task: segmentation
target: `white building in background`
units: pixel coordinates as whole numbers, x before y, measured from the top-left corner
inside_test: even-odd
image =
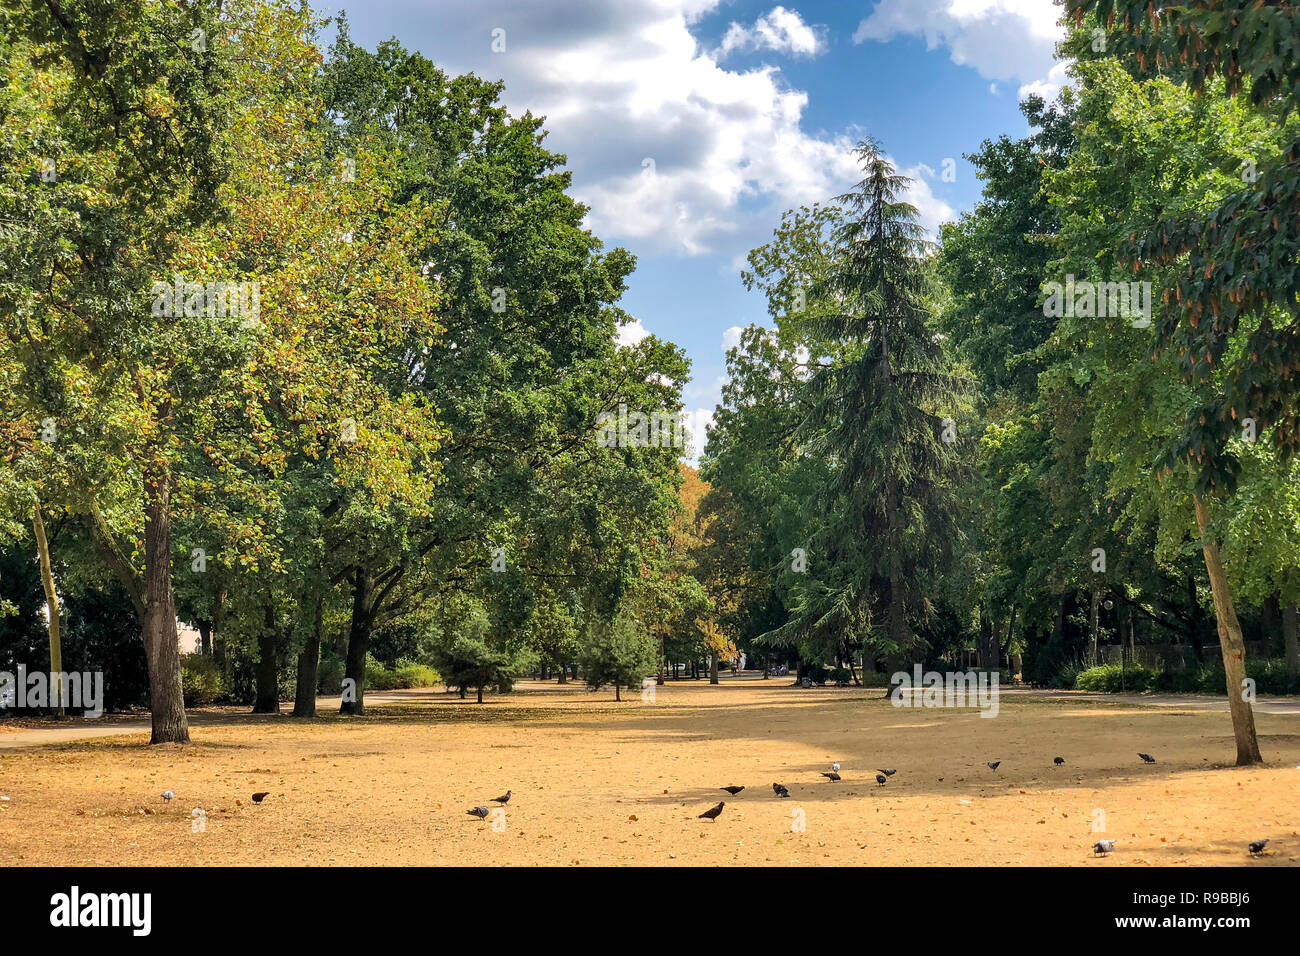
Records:
[[[201,635],[198,629],[177,619],[178,644],[180,652],[184,654],[197,653],[201,648]]]

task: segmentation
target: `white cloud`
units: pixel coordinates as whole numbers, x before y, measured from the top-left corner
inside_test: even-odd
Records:
[[[616,338],[617,346],[622,347],[632,347],[638,344],[650,334],[638,319],[633,319],[618,328]]]
[[[691,447],[687,450],[690,454],[682,456],[690,463],[697,464],[699,457],[703,454],[707,440],[707,430],[713,423],[714,412],[713,408],[697,408],[692,411],[684,411],[683,416],[685,427],[690,434],[690,441]]]
[[[805,23],[798,12],[778,5],[768,14],[757,19],[752,27],[748,28],[733,20],[724,36],[718,53],[719,59],[737,51],[769,50],[796,56],[813,57],[824,51],[827,46],[821,31]]]
[[[853,38],[855,44],[871,40],[886,42],[900,36],[923,36],[929,49],[946,46],[954,63],[974,67],[986,80],[1020,80],[1028,85],[1046,81],[1054,71],[1055,44],[1064,37],[1065,29],[1056,23],[1063,9],[1051,0],[881,0],[859,24]]]
[[[722,348],[724,352],[739,345],[743,331],[742,326],[731,326],[724,331],[722,337]]]
[[[1057,63],[1051,70],[1046,78],[1022,85],[1019,89],[1018,96],[1022,99],[1034,92],[1050,103],[1069,80],[1067,73],[1074,60],[1068,60]]]
[[[824,200],[845,190],[858,179],[849,132],[804,131],[809,94],[790,85],[778,66],[730,67],[691,33],[696,22],[723,6],[723,0],[482,0],[472,4],[439,4],[435,15],[425,0],[390,0],[372,14],[377,34],[399,33],[408,46],[418,47],[449,72],[503,78],[505,104],[517,115],[527,110],[546,118],[547,147],[565,154],[574,178],[570,193],[590,207],[586,224],[607,243],[627,243],[643,256],[718,254],[728,260],[763,240],[784,209]],[[776,7],[741,30],[747,42],[801,57],[824,51],[826,38],[790,7]],[[492,53],[490,30],[505,29],[505,52]]]

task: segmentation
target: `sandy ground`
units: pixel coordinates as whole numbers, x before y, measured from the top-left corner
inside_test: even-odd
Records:
[[[874,690],[793,689],[785,679],[726,678],[721,686],[684,682],[659,688],[653,703],[534,682],[479,706],[438,691],[377,695],[364,718],[323,717],[311,722],[219,712],[196,715],[192,746],[146,747],[147,732],[119,725],[117,735],[66,743],[0,748],[0,857],[17,865],[391,864],[918,865],[1295,865],[1300,858],[1300,719],[1292,706],[1260,708],[1257,721],[1266,767],[1237,769],[1227,711],[1209,702],[1146,702],[1004,692],[998,717],[980,718],[975,710],[897,709]],[[514,794],[501,820],[481,822],[464,812],[510,789]],[[1089,847],[1103,836],[1118,843],[1113,856],[1094,859]],[[695,817],[721,798],[727,805],[716,823]],[[1248,841],[1269,838],[1265,856],[1249,858]],[[886,787],[876,786],[875,768],[898,768]],[[834,760],[842,764],[839,784],[819,776]],[[789,786],[789,800],[773,796],[773,780]],[[265,789],[272,795],[256,806],[249,795]],[[196,807],[206,815],[206,828],[196,833]],[[1155,754],[1158,764],[1143,765],[1136,752]],[[745,785],[735,798],[716,788]],[[177,794],[169,805],[158,796],[169,788]]]

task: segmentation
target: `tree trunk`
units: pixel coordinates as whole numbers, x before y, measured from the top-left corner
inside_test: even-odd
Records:
[[[201,619],[195,622],[200,634],[200,653],[204,656],[212,656],[212,621]]]
[[[1190,574],[1187,579],[1187,585],[1189,604],[1190,625],[1189,632],[1195,658],[1198,664],[1204,662],[1204,631],[1203,626],[1205,616],[1197,597],[1195,579]]]
[[[1096,666],[1099,662],[1099,595],[1095,587],[1090,592],[1090,633],[1091,655],[1091,665]]]
[[[559,673],[558,680],[558,684],[563,685],[567,684],[568,680],[568,673],[567,666],[561,665],[558,669]]]
[[[1300,676],[1300,613],[1295,602],[1291,602],[1282,609],[1282,627],[1285,651],[1286,669],[1288,675],[1293,678]]]
[[[179,655],[176,615],[171,582],[170,476],[164,469],[146,471],[144,483],[145,530],[142,634],[148,666],[152,723],[151,744],[170,743],[188,743],[190,739],[184,706]]]
[[[359,569],[355,575],[353,602],[345,670],[345,679],[351,679],[355,698],[351,701],[344,699],[341,704],[340,714],[359,716],[364,715],[365,665],[371,635],[372,621],[368,604],[370,585],[368,572]],[[345,699],[347,689],[345,683]]]
[[[483,685],[477,685],[477,703],[482,705],[483,701]]]
[[[258,638],[258,647],[259,655],[255,674],[256,692],[253,713],[266,714],[276,714],[280,712],[278,688],[276,651],[277,637],[275,629],[274,611],[268,607],[266,614],[266,623]]]
[[[1231,597],[1217,541],[1206,538],[1209,515],[1208,504],[1198,495],[1194,497],[1197,522],[1202,539],[1203,551],[1211,586],[1226,677],[1226,686],[1237,749],[1237,766],[1262,763],[1255,729],[1252,706],[1243,696],[1243,683],[1246,676],[1244,639]]]
[[[709,681],[711,685],[715,685],[719,684],[719,654],[715,651],[710,651],[710,667],[709,671],[710,677]]]
[[[64,717],[66,702],[63,697],[61,642],[61,618],[58,597],[56,592],[49,547],[39,501],[34,505],[33,524],[39,556],[40,575],[49,611],[48,636],[49,640],[52,702],[59,718]]]
[[[315,717],[320,651],[323,627],[323,597],[318,596],[315,607],[313,628],[298,659],[293,717]]]
[[[659,687],[665,685],[667,662],[664,651],[664,638],[660,634],[659,641],[659,651],[658,656],[659,662],[656,683]]]
[[[621,688],[620,684],[616,680],[615,684],[616,696],[616,702],[621,702]]]
[[[886,501],[890,574],[890,592],[888,614],[888,628],[890,637],[900,654],[910,651],[903,602],[903,591],[898,492],[896,481],[892,479],[888,483]]]

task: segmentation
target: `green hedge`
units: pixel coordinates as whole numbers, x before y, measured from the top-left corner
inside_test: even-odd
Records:
[[[1135,664],[1126,665],[1123,670],[1124,689],[1131,691],[1151,690],[1168,693],[1193,693],[1224,694],[1226,690],[1226,679],[1221,660],[1180,671],[1154,670]],[[1255,681],[1257,693],[1281,695],[1300,694],[1300,678],[1288,676],[1283,659],[1247,659],[1246,675]],[[1112,693],[1121,691],[1121,668],[1119,664],[1105,664],[1082,671],[1076,677],[1073,685],[1077,690]]]
[[[229,691],[220,669],[212,657],[196,653],[181,655],[181,671],[183,698],[186,707],[197,707],[210,705],[226,697]]]
[[[396,669],[389,669],[376,660],[373,656],[367,655],[366,668],[366,689],[379,691],[399,689],[440,686],[443,681],[437,670],[429,666],[412,662],[399,660]]]

